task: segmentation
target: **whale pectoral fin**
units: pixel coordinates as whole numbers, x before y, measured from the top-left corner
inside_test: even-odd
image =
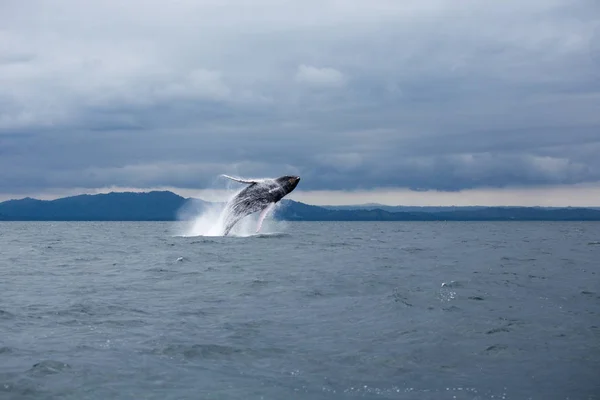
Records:
[[[265,219],[271,210],[275,207],[275,203],[269,203],[267,207],[261,212],[258,222],[256,232],[257,233],[259,232]]]
[[[237,178],[222,174],[221,177],[222,176],[237,182],[243,183],[250,184],[258,183],[258,180],[247,179]]]

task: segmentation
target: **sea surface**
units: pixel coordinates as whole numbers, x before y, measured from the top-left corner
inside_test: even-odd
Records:
[[[600,223],[362,222],[287,223],[265,234],[242,237],[179,237],[174,222],[0,222],[0,399],[12,399],[544,399],[600,399]]]

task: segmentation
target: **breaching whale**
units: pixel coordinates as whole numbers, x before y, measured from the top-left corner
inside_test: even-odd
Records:
[[[263,222],[268,214],[280,200],[294,190],[301,179],[296,176],[284,176],[274,179],[247,179],[237,178],[226,175],[221,175],[231,180],[249,185],[234,196],[226,205],[223,211],[224,236],[228,235],[230,231],[238,221],[250,214],[261,211],[258,222],[256,232],[260,231]]]

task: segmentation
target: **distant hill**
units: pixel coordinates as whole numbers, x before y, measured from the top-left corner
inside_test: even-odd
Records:
[[[338,205],[334,206],[330,205],[319,206],[331,210],[373,210],[378,209],[390,212],[437,212],[444,211],[467,210],[474,210],[487,208],[483,206],[392,206],[377,204],[361,204],[357,205]]]
[[[199,199],[185,198],[168,191],[154,191],[145,193],[135,193],[131,192],[73,196],[49,201],[29,198],[0,202],[0,221],[173,221],[195,215],[206,207],[213,204]],[[282,207],[277,208],[273,216],[277,219],[295,221],[600,221],[600,210],[589,208],[559,208],[551,209],[532,207],[391,207],[372,205],[359,206],[355,208],[314,206],[290,200],[282,200]]]
[[[91,220],[108,221],[112,220],[127,221],[166,221],[175,220],[177,212],[188,200],[171,192],[165,191],[154,191],[147,193],[115,193],[91,195],[81,195],[48,201],[26,198],[18,200],[12,200],[0,203],[0,214],[11,220],[53,220],[57,221],[66,220]]]
[[[324,205],[320,207],[332,210],[370,210],[379,209],[391,212],[436,212],[459,211],[468,211],[488,209],[493,208],[489,206],[393,206],[377,204],[359,204],[357,205]],[[494,208],[511,209],[518,209],[520,208],[535,209],[554,210],[565,209],[564,207],[543,207],[539,206],[535,207],[503,206],[501,207],[496,207]],[[600,210],[600,207],[584,207],[584,209],[596,210]]]
[[[380,209],[334,209],[316,206],[311,206],[301,203],[294,203],[283,207],[280,211],[280,218],[285,220],[306,221],[600,221],[600,210],[587,208],[565,208],[547,209],[535,207],[454,207],[447,211],[410,211],[392,212]]]

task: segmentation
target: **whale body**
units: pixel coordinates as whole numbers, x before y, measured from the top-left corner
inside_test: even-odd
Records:
[[[224,232],[223,235],[227,236],[236,223],[246,216],[256,212],[261,212],[256,230],[256,233],[260,231],[263,222],[266,217],[279,201],[294,190],[300,181],[300,177],[296,176],[284,176],[273,179],[249,179],[237,178],[226,175],[222,176],[237,182],[247,184],[248,186],[235,195],[226,205],[223,211]]]

